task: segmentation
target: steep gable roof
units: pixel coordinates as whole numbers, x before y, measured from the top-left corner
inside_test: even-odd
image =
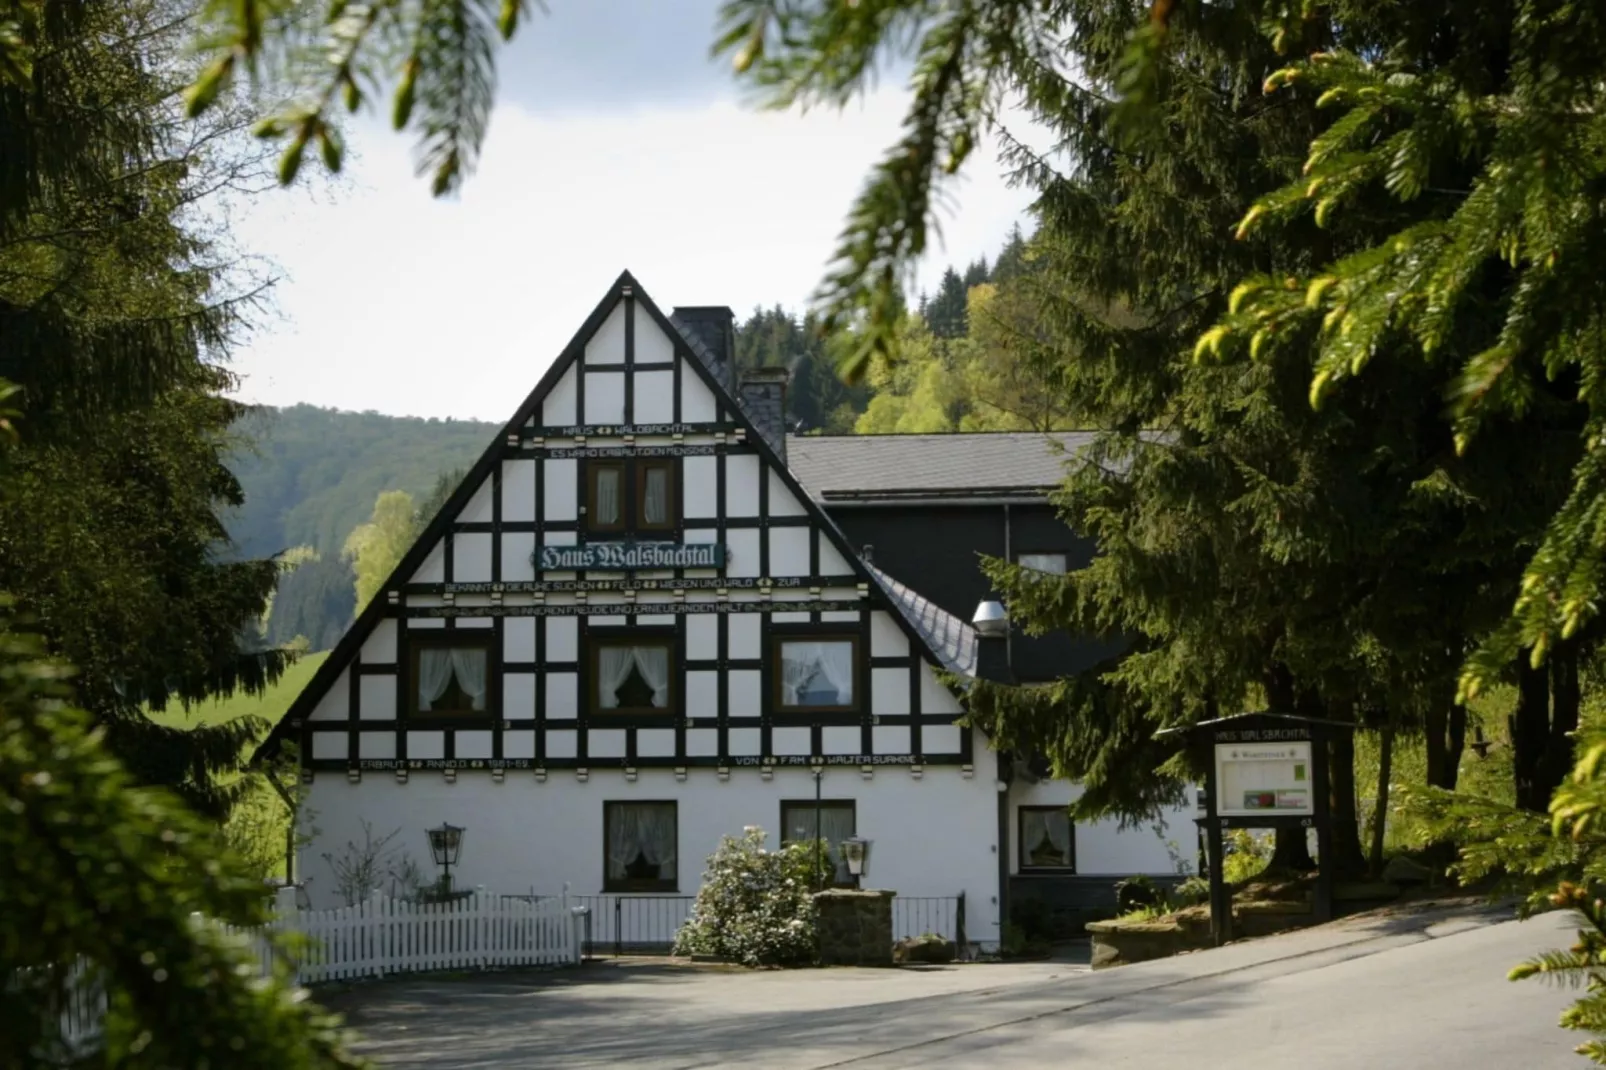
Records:
[[[735,423],[745,431],[745,439],[790,490],[816,526],[823,531],[862,580],[885,592],[886,588],[858,556],[839,527],[821,508],[748,417],[737,399],[710,366],[711,351],[689,329],[664,314],[629,273],[623,272],[481,455],[381,586],[380,591],[350,626],[255,754],[253,760],[275,752],[294,723],[304,720],[359,652],[363,643],[386,615],[385,593],[416,572],[501,459],[504,444],[517,437],[561,378],[583,357],[586,346],[624,296],[631,296],[664,332],[683,346],[688,356],[686,363],[720,401]],[[915,625],[896,598],[889,598],[896,610],[891,617],[933,660],[948,667],[950,656]]]

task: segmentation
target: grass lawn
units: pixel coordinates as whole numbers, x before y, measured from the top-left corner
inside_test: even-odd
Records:
[[[264,692],[254,696],[241,693],[185,710],[175,702],[162,712],[150,714],[152,720],[165,726],[183,728],[199,725],[222,724],[247,715],[257,716],[271,726],[276,724],[328,655],[327,651],[303,656],[289,667],[279,680]]]
[[[229,722],[244,716],[256,716],[270,727],[277,724],[329,654],[322,652],[302,656],[267,690],[255,696],[242,693],[185,710],[175,702],[162,712],[148,714],[155,723],[182,729]],[[267,784],[257,777],[232,812],[224,828],[225,839],[251,870],[265,877],[282,877],[284,868],[283,847],[289,817],[282,801]]]

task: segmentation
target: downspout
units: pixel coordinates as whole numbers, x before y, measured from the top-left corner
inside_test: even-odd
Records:
[[[1009,921],[1011,857],[1010,844],[1009,797],[1013,774],[1013,762],[1006,762],[1003,752],[996,752],[998,775],[997,788],[998,898],[999,938],[1001,951],[1006,927]],[[1004,532],[1004,556],[1006,561],[1013,562],[1010,504],[1006,502],[1003,506]],[[1011,683],[1015,680],[1012,655],[1014,626],[1012,620],[1005,636],[1006,672]]]
[[[1007,562],[1013,563],[1011,519],[1010,505],[1006,502],[1003,506],[1004,528],[1004,557]],[[1012,656],[1014,626],[1011,620],[1010,627],[1005,636],[1006,665],[1011,683],[1015,679]]]
[[[998,930],[1001,951],[1004,938],[1005,928],[1009,921],[1010,880],[1011,864],[1009,810],[1010,785],[1013,777],[1012,763],[1007,762],[1002,752],[996,752],[997,777],[995,794],[997,798],[997,834]]]

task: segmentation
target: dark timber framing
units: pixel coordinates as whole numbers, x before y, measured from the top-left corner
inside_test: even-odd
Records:
[[[808,495],[696,353],[694,345],[624,273],[601,301],[314,675],[259,753],[270,752],[286,739],[299,741],[309,769],[367,769],[753,766],[964,764],[971,763],[971,732],[958,730],[960,753],[922,754],[922,726],[953,725],[957,714],[921,711],[921,662],[941,662],[870,576],[835,524]],[[670,459],[675,537],[705,529],[723,544],[742,531],[756,551],[758,576],[688,576],[685,569],[633,575],[539,574],[535,580],[508,580],[507,535],[572,532],[571,541],[585,541],[586,458],[619,458],[631,472],[650,458]],[[652,618],[651,630],[671,637],[674,712],[591,713],[587,637],[613,628],[592,623],[595,616],[619,617],[628,630]],[[856,642],[855,710],[778,709],[773,636],[851,636]],[[424,720],[408,712],[414,648],[431,642],[488,643],[487,717]],[[673,423],[636,425],[634,372],[661,368],[674,368]],[[592,424],[586,418],[586,378],[606,371],[625,375],[623,424]],[[771,532],[808,529],[807,577],[770,577]],[[714,516],[687,518],[682,457],[710,457],[714,487]],[[616,365],[582,362],[586,345],[622,301],[625,313],[625,361]],[[730,458],[748,456],[757,461],[756,516],[729,516]],[[548,520],[548,461],[574,460],[574,520]],[[875,713],[873,671],[896,668],[908,674],[908,713]],[[636,363],[636,309],[652,319],[674,346],[673,362]],[[908,656],[871,658],[871,616],[884,611],[910,642]],[[687,368],[715,397],[714,423],[683,423],[682,387]],[[573,369],[573,423],[548,427],[541,418],[548,394]],[[702,613],[714,617],[715,657],[687,658],[688,618]],[[389,717],[363,706],[363,680],[387,675],[395,682],[395,708]],[[311,722],[312,714],[339,676],[349,669],[346,718]],[[363,664],[362,648],[387,619],[395,630],[395,663]],[[733,613],[757,616],[757,657],[733,657]],[[599,759],[590,753],[588,734],[592,728],[625,731],[624,755]],[[700,709],[687,708],[686,679],[692,671],[714,672],[718,687]],[[527,477],[534,507],[515,520],[505,517],[504,488]],[[908,727],[909,753],[876,753],[873,730],[881,726]],[[553,719],[553,681],[569,671],[575,685],[573,718]],[[460,575],[467,539],[489,539],[489,569]],[[554,626],[573,630],[578,653],[574,662],[548,660]],[[800,502],[800,516],[769,516],[772,479]],[[860,754],[842,754],[840,731],[832,754],[825,754],[823,732],[857,727]],[[345,734],[345,757],[319,759],[313,741],[329,733]],[[441,546],[443,572],[438,583],[412,581],[436,545]],[[489,519],[458,520],[482,487],[490,491]],[[851,572],[822,575],[823,545],[827,540]],[[672,728],[673,754],[659,740],[643,754],[639,732]],[[734,706],[733,672],[757,675],[757,696],[744,684],[741,709]],[[555,731],[574,731],[574,751],[560,755],[549,753]],[[533,628],[534,652],[507,657],[511,634],[524,642]],[[674,603],[634,603],[632,592],[673,593]],[[518,708],[504,708],[509,674],[519,675]],[[394,748],[375,746],[365,758],[362,740],[390,732]],[[623,592],[626,602],[588,602],[591,592]],[[736,745],[732,734],[757,729],[760,746]],[[706,730],[716,742],[689,747],[688,733]],[[795,730],[807,727],[811,754],[799,754]],[[732,601],[725,592],[757,591],[759,601]],[[776,754],[775,731],[788,732],[786,753]],[[787,590],[808,595],[798,602],[769,596]],[[687,435],[714,437],[713,445],[680,441]],[[622,439],[622,445],[587,445],[599,439]],[[671,444],[632,440],[662,436]]]

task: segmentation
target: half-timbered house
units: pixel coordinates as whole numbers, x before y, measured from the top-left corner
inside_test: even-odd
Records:
[[[781,838],[862,836],[873,841],[871,884],[910,897],[964,897],[967,936],[985,944],[1000,938],[1000,794],[1007,789],[980,733],[959,724],[964,680],[976,673],[981,647],[970,625],[867,560],[788,467],[783,419],[785,373],[735,374],[732,318],[728,308],[678,308],[666,316],[627,272],[618,279],[291,706],[272,741],[295,740],[309,793],[300,876],[316,906],[338,901],[331,861],[349,844],[389,834],[429,870],[426,830],[446,822],[466,829],[454,877],[462,884],[532,894],[693,895],[719,838],[758,824]]]

